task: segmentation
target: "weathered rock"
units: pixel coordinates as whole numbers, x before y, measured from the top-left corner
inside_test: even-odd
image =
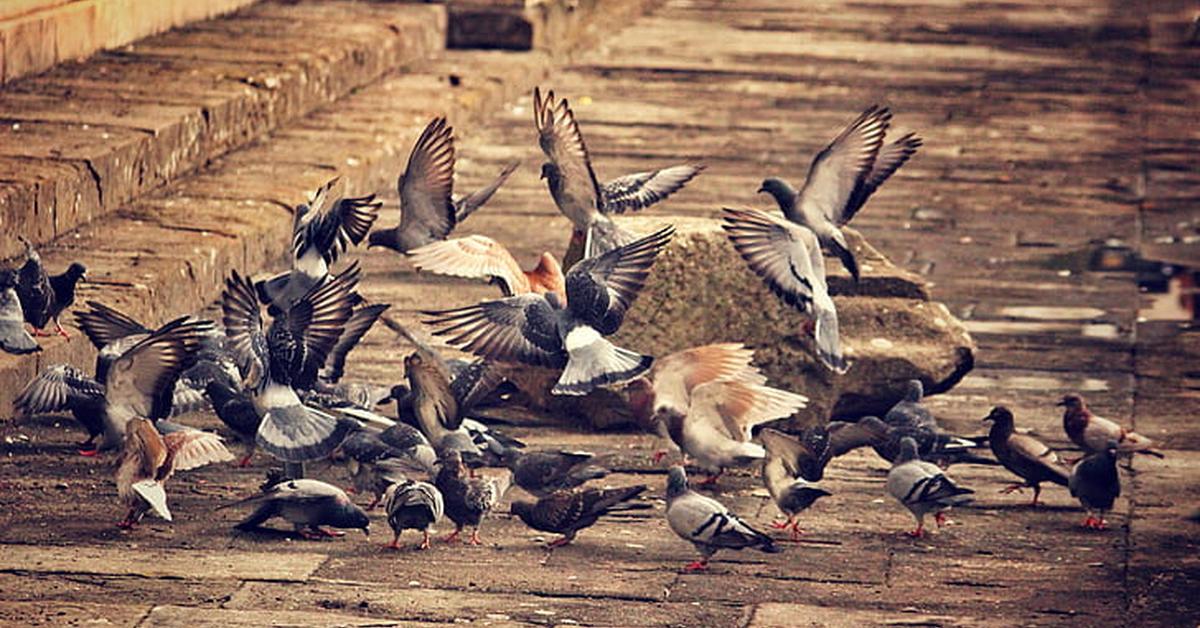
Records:
[[[678,234],[659,258],[645,288],[614,339],[621,346],[656,355],[713,342],[742,342],[756,349],[755,363],[765,371],[772,384],[810,396],[810,406],[792,419],[797,426],[839,418],[854,418],[883,412],[901,396],[903,382],[914,378],[922,380],[929,393],[943,392],[958,382],[974,365],[975,344],[962,324],[942,304],[931,300],[927,285],[916,275],[895,266],[852,229],[845,230],[862,269],[861,281],[856,287],[835,259],[828,259],[829,282],[838,310],[843,347],[853,365],[845,375],[836,375],[818,362],[812,350],[812,340],[801,330],[806,317],[773,295],[731,247],[717,220],[671,217]],[[514,376],[514,383],[530,397],[531,405],[558,413],[567,412],[585,417],[594,427],[609,427],[628,422],[628,412],[618,394],[602,390],[582,398],[554,397],[547,393],[558,373],[530,368]],[[622,224],[636,232],[648,232],[668,219],[647,215],[624,220]]]

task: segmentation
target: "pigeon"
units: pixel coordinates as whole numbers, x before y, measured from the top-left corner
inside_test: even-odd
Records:
[[[719,343],[685,349],[656,359],[651,369],[644,376],[634,380],[620,390],[638,426],[644,431],[656,433],[669,449],[679,450],[666,431],[666,422],[658,420],[668,412],[684,414],[691,404],[691,393],[699,386],[718,380],[738,380],[753,384],[765,384],[767,379],[751,362],[755,353],[740,343]],[[654,460],[657,464],[669,452],[664,449],[654,453]]]
[[[610,472],[606,469],[590,463],[595,455],[588,452],[566,451],[553,451],[523,452],[517,449],[507,449],[502,457],[505,466],[513,472],[513,483],[534,496],[543,497],[558,491],[575,488],[593,479],[603,478]]]
[[[532,293],[538,294],[555,293],[562,302],[566,302],[565,280],[559,261],[551,254],[544,251],[536,268],[526,272],[507,249],[488,236],[473,235],[465,237],[433,242],[410,252],[410,259],[416,269],[444,275],[486,280],[499,286],[504,297],[508,297]]]
[[[230,347],[247,373],[245,384],[255,408],[262,417],[256,436],[257,445],[274,457],[289,463],[300,463],[327,457],[348,434],[354,423],[301,403],[295,389],[313,381],[351,316],[352,292],[359,278],[357,265],[310,290],[285,312],[273,305],[271,325],[264,330],[262,314],[251,282],[234,271],[227,281],[222,296],[223,320]]]
[[[827,428],[822,426],[813,426],[803,430],[800,436],[765,427],[757,433],[768,455],[768,459],[775,458],[779,460],[789,477],[800,478],[812,483],[822,480],[825,467],[835,454],[831,444],[832,438]]]
[[[430,548],[429,528],[443,516],[444,502],[441,492],[434,486],[426,482],[407,480],[401,480],[388,487],[385,494],[385,508],[388,523],[395,534],[388,548],[399,549],[399,538],[403,531],[409,529],[418,530],[423,533],[423,540],[419,547],[422,550]]]
[[[233,456],[225,447],[219,435],[189,428],[185,428],[160,435],[151,421],[141,418],[130,419],[125,432],[122,456],[116,474],[118,496],[128,508],[127,515],[117,526],[127,529],[132,528],[151,510],[165,521],[172,521],[172,516],[167,505],[164,485],[175,471],[185,471],[212,463],[232,460]]]
[[[798,191],[782,178],[769,178],[763,181],[759,192],[771,194],[788,220],[811,229],[822,244],[838,257],[857,282],[859,278],[859,267],[840,228],[851,220],[880,185],[911,158],[922,145],[922,139],[911,132],[888,144],[883,143],[892,115],[888,108],[872,104],[813,159],[804,186]]]
[[[377,230],[370,235],[368,247],[382,246],[400,253],[407,253],[430,243],[446,239],[456,226],[487,201],[515,170],[519,162],[508,165],[492,183],[465,197],[456,199],[452,192],[456,157],[452,127],[448,126],[446,117],[437,117],[427,125],[413,147],[405,171],[398,180],[401,219],[399,225],[393,228]]]
[[[755,548],[767,553],[779,553],[772,538],[752,527],[718,501],[691,490],[683,466],[672,466],[668,473],[666,518],[671,529],[681,538],[692,543],[701,554],[701,558],[684,567],[684,571],[694,571],[707,569],[710,558],[720,549],[732,549]]]
[[[690,405],[683,412],[669,408],[659,415],[672,441],[701,467],[715,472],[706,479],[704,484],[713,484],[727,467],[746,466],[763,459],[766,455],[763,447],[750,441],[751,431],[755,426],[773,420],[787,417],[807,406],[807,397],[783,390],[736,380],[720,380],[697,387],[691,395]]]
[[[627,503],[648,489],[645,484],[619,488],[599,488],[564,490],[553,492],[539,498],[536,502],[516,501],[511,504],[511,511],[530,527],[540,531],[561,534],[561,538],[548,543],[547,550],[570,544],[579,532],[595,524],[602,516],[615,512],[652,508],[648,503]]]
[[[401,448],[391,446],[389,441],[396,442],[404,440],[404,436],[397,436],[395,432],[390,434],[388,440],[368,429],[359,429],[346,438],[335,453],[336,458],[344,459],[352,477],[355,490],[360,493],[371,494],[373,499],[366,509],[371,510],[382,500],[388,487],[414,473],[429,474],[434,471],[436,456],[433,449],[423,437],[409,447]],[[398,429],[402,426],[398,424],[387,429],[392,430]]]
[[[936,420],[928,409],[921,402],[924,396],[924,387],[920,380],[913,379],[907,381],[902,399],[892,406],[883,418],[884,422],[894,427],[917,427],[937,430],[938,426]]]
[[[435,478],[435,485],[441,492],[444,500],[445,514],[456,526],[455,531],[442,540],[447,543],[456,541],[465,526],[473,526],[473,531],[467,543],[474,545],[480,545],[479,528],[485,515],[490,512],[508,487],[494,478],[480,477],[468,477],[467,471],[459,451],[452,449],[442,451],[440,459],[440,468]]]
[[[992,423],[989,433],[988,442],[995,457],[1004,467],[1021,478],[1023,482],[1012,484],[1001,492],[1008,493],[1021,490],[1025,486],[1031,486],[1034,492],[1031,506],[1037,506],[1041,482],[1050,482],[1064,486],[1069,484],[1070,470],[1053,450],[1032,436],[1024,434],[1019,434],[1014,431],[1014,416],[1008,408],[1001,406],[996,406],[983,421]]]
[[[293,525],[296,531],[309,539],[341,536],[345,533],[321,528],[360,529],[369,536],[369,517],[363,509],[354,504],[342,490],[325,482],[311,479],[286,479],[266,485],[260,494],[233,503],[222,505],[218,509],[248,504],[256,504],[257,508],[251,515],[235,525],[235,529],[246,531],[254,530],[273,517],[281,517]]]
[[[262,418],[249,394],[231,382],[215,379],[206,384],[205,393],[210,400],[214,412],[220,420],[234,432],[238,439],[247,445],[245,453],[239,461],[240,468],[248,466],[255,450],[256,437]]]
[[[900,440],[900,450],[887,477],[886,488],[888,493],[910,511],[916,520],[918,526],[908,534],[914,537],[923,537],[926,533],[923,525],[924,515],[934,511],[937,525],[942,526],[945,521],[944,512],[954,506],[968,503],[973,490],[957,486],[937,465],[922,460],[918,457],[917,442],[911,438],[905,437]]]
[[[871,446],[880,457],[890,462],[896,459],[900,451],[900,441],[904,438],[911,438],[917,443],[919,456],[924,460],[944,466],[963,463],[986,465],[995,465],[997,461],[973,453],[981,444],[976,440],[947,433],[939,429],[913,426],[892,426],[877,417],[867,416],[855,423],[831,422],[827,427],[831,436],[831,453],[835,457],[861,446]]]
[[[37,352],[42,349],[24,327],[24,315],[17,291],[18,279],[16,271],[10,269],[0,270],[0,348],[9,353],[17,355],[22,355]]]
[[[1116,465],[1116,460],[1120,450],[1119,442],[1111,440],[1104,449],[1089,454],[1075,464],[1071,471],[1068,484],[1071,495],[1077,498],[1086,510],[1088,516],[1081,525],[1090,529],[1102,530],[1106,528],[1105,512],[1111,510],[1115,500],[1120,494],[1120,480]]]
[[[330,351],[318,374],[319,383],[336,384],[344,376],[345,362],[348,355],[359,343],[366,334],[385,312],[390,308],[390,304],[371,304],[358,307],[353,310],[340,335],[337,342]]]
[[[1160,458],[1164,457],[1163,453],[1154,449],[1155,442],[1151,439],[1121,426],[1115,422],[1092,413],[1081,396],[1075,394],[1065,395],[1057,405],[1066,407],[1063,416],[1063,428],[1069,438],[1087,454],[1100,452],[1105,450],[1109,441],[1116,441],[1119,454],[1146,454]]]
[[[896,441],[896,451],[898,451],[899,437],[893,429],[876,416],[866,416],[855,422],[831,421],[824,427],[829,436],[829,452],[832,457],[842,456],[856,449],[867,446],[872,446],[879,452],[889,452],[891,447],[885,447],[892,439]]]
[[[377,218],[382,203],[375,201],[374,195],[353,198],[344,196],[344,179],[335,177],[319,188],[307,204],[299,205],[295,208],[292,241],[292,262],[289,270],[255,284],[256,294],[263,303],[270,303],[285,311],[329,277],[329,268],[349,246],[361,243]]]
[[[785,438],[789,435],[767,429],[763,429],[763,440],[767,447],[767,455],[763,462],[761,473],[764,484],[776,505],[786,517],[785,521],[772,523],[771,528],[781,530],[789,530],[793,540],[798,539],[803,532],[795,518],[819,499],[832,494],[804,479],[789,467],[789,460],[777,454],[772,442],[764,435],[769,431]]]
[[[76,284],[86,275],[86,267],[78,262],[72,263],[62,274],[49,276],[42,264],[40,256],[29,241],[22,237],[17,237],[26,245],[26,261],[19,270],[15,288],[21,305],[25,321],[31,325],[35,336],[47,336],[43,329],[53,320],[56,333],[69,340],[69,336],[62,327],[59,320],[60,314],[74,303]]]
[[[594,172],[589,153],[567,99],[557,99],[553,91],[548,91],[543,99],[540,88],[535,88],[533,95],[533,109],[539,144],[547,159],[540,171],[558,208],[574,224],[573,240],[585,239],[584,258],[596,256],[628,243],[633,238],[614,224],[609,214],[640,210],[665,198],[677,191],[704,169],[698,165],[681,165],[654,171],[626,175],[604,184],[599,182]]]
[[[438,327],[436,335],[449,336],[448,343],[485,358],[562,369],[562,373],[550,392],[560,395],[584,395],[598,387],[617,385],[637,377],[650,368],[653,358],[614,345],[603,337],[616,332],[647,278],[651,265],[674,233],[673,227],[666,227],[644,238],[582,261],[572,267],[566,278],[567,304],[560,303],[553,293],[520,295],[450,310],[424,312],[432,318],[426,322]]]
[[[820,361],[836,373],[843,374],[850,366],[842,352],[836,307],[828,291],[824,262],[815,233],[805,227],[778,219],[758,210],[723,208],[724,228],[734,247],[756,274],[760,276],[775,294],[810,318],[803,331],[815,339],[815,350]]]
[[[405,358],[405,371],[409,382],[410,402],[419,430],[438,448],[448,433],[457,431],[461,428],[463,416],[459,411],[457,400],[450,390],[449,372],[444,363],[425,357],[419,352],[414,352]]]
[[[68,364],[57,364],[49,367],[28,383],[13,401],[16,417],[22,420],[36,415],[66,411],[70,412],[88,434],[88,438],[79,446],[81,454],[92,455],[96,453],[95,439],[104,433],[105,387],[82,371]]]

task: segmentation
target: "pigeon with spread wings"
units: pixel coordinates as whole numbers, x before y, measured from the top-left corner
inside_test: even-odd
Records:
[[[564,276],[558,260],[548,252],[543,252],[536,267],[526,272],[505,247],[487,236],[473,235],[467,237],[451,239],[432,243],[410,252],[410,259],[416,269],[445,275],[486,280],[499,286],[505,297],[534,293],[539,294],[554,292],[564,303],[566,298]]]
[[[892,115],[888,108],[872,104],[812,160],[804,186],[798,191],[782,178],[767,178],[758,191],[768,193],[773,197],[788,220],[811,229],[822,244],[838,257],[856,281],[859,277],[859,267],[840,227],[848,223],[880,185],[913,156],[922,144],[922,139],[911,132],[885,146],[884,137],[890,125]]]
[[[646,237],[576,264],[566,276],[567,305],[562,304],[553,293],[520,295],[450,310],[426,312],[432,318],[427,322],[438,327],[436,335],[449,336],[448,342],[483,357],[559,369],[563,372],[552,390],[554,394],[584,395],[597,387],[623,383],[645,372],[651,366],[652,358],[615,346],[603,337],[618,331],[626,313],[646,280],[653,262],[674,233],[673,227],[666,227]]]
[[[234,271],[227,281],[222,297],[223,322],[231,348],[241,361],[246,377],[245,384],[262,419],[256,434],[257,444],[270,454],[286,462],[303,462],[328,456],[349,433],[353,423],[302,404],[294,387],[313,380],[340,336],[352,313],[353,291],[360,275],[356,264],[310,291],[285,311],[272,307],[273,319],[265,330],[261,310],[250,281]]]
[[[226,448],[217,434],[188,428],[161,434],[149,420],[136,418],[130,421],[125,433],[125,441],[121,460],[116,473],[118,496],[128,508],[127,515],[117,526],[128,529],[136,525],[150,509],[167,522],[173,520],[166,502],[165,484],[175,471],[185,471],[212,463],[232,460],[233,456]]]
[[[816,353],[826,366],[838,373],[843,373],[850,367],[842,352],[836,307],[828,291],[824,261],[816,235],[807,228],[780,220],[758,210],[724,208],[724,227],[734,247],[755,273],[761,277],[772,291],[786,302],[811,317],[811,323],[804,329],[814,337]]]
[[[602,185],[596,177],[587,148],[572,110],[566,98],[558,99],[552,90],[544,94],[536,87],[533,94],[533,109],[539,144],[548,161],[543,164],[541,173],[558,208],[574,225],[573,239],[585,239],[584,258],[592,257],[629,242],[633,238],[614,224],[608,214],[640,210],[664,199],[680,189],[702,170],[703,166],[683,165],[622,176]]]

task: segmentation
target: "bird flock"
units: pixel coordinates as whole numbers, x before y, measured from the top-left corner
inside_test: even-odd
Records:
[[[368,510],[383,504],[395,549],[406,529],[422,533],[420,548],[430,547],[430,530],[445,518],[455,529],[445,540],[480,544],[480,527],[511,488],[528,497],[511,504],[511,514],[533,529],[561,535],[548,549],[572,543],[577,534],[610,513],[652,508],[645,485],[597,486],[609,473],[590,451],[532,450],[483,419],[477,410],[508,401],[506,377],[518,365],[554,371],[553,395],[578,396],[603,388],[617,391],[641,429],[662,439],[653,463],[669,458],[665,514],[668,527],[700,553],[685,569],[700,571],[721,548],[780,552],[776,540],[689,483],[685,464],[707,473],[700,485],[713,485],[727,468],[754,467],[784,519],[771,527],[796,538],[800,514],[830,492],[820,485],[831,459],[866,446],[891,463],[885,491],[914,515],[913,536],[925,535],[925,516],[932,513],[939,528],[949,508],[969,502],[974,492],[946,475],[950,464],[1001,464],[1018,478],[1005,492],[1032,488],[1036,507],[1043,483],[1065,485],[1087,511],[1086,526],[1100,529],[1120,490],[1117,456],[1159,453],[1151,440],[1092,413],[1078,394],[1062,398],[1064,431],[1084,454],[1070,465],[1033,435],[1018,431],[1008,408],[991,409],[987,436],[965,437],[944,431],[924,404],[921,381],[908,381],[904,397],[884,415],[790,430],[786,419],[807,406],[805,395],[773,387],[753,363],[754,351],[737,342],[703,345],[656,357],[611,342],[675,231],[668,225],[647,234],[629,233],[613,216],[643,209],[671,196],[705,169],[689,163],[600,181],[568,100],[535,88],[532,106],[538,144],[546,157],[540,172],[557,207],[572,223],[570,246],[563,260],[546,251],[528,271],[502,244],[484,235],[451,237],[456,228],[489,200],[520,165],[509,164],[487,185],[466,195],[454,194],[454,132],[443,116],[432,120],[417,140],[398,183],[400,220],[395,227],[375,228],[382,204],[373,196],[349,197],[339,177],[322,186],[294,211],[289,268],[261,279],[231,270],[221,296],[219,321],[186,315],[152,328],[97,300],[85,302],[73,316],[99,353],[91,374],[66,363],[47,367],[22,390],[14,403],[18,417],[70,412],[87,432],[80,454],[115,453],[122,528],[132,528],[150,512],[170,522],[166,484],[173,474],[220,462],[249,466],[258,449],[277,461],[257,493],[217,508],[254,508],[235,528],[254,531],[279,516],[305,537],[341,536],[346,529],[369,530]],[[814,157],[802,187],[771,177],[758,189],[774,198],[780,212],[725,207],[720,220],[733,248],[777,296],[800,312],[813,356],[836,375],[853,367],[841,349],[836,308],[827,288],[824,251],[838,258],[856,282],[862,272],[842,230],[883,183],[918,151],[923,140],[912,132],[888,141],[892,115],[887,107],[869,106]],[[472,359],[448,358],[388,315],[389,303],[371,303],[357,291],[362,274],[357,263],[338,264],[348,249],[364,243],[403,255],[420,271],[490,281],[502,291],[498,298],[422,314],[431,332]],[[0,272],[0,347],[13,354],[33,353],[48,324],[67,337],[59,321],[87,270],[79,263],[50,276],[27,241],[23,264]],[[412,345],[402,381],[385,388],[345,379],[346,357],[378,321]],[[222,435],[186,426],[178,417],[210,408],[246,450],[236,461]],[[353,486],[347,490],[310,476],[326,462],[344,469]],[[376,412],[383,404],[395,404],[395,419]],[[364,509],[347,491],[372,499]]]

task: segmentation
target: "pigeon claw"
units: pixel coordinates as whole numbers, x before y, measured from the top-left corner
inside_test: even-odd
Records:
[[[938,528],[940,528],[947,524],[948,519],[944,512],[939,512],[935,514],[935,522]]]
[[[98,454],[98,448],[93,448],[91,449],[78,449],[78,455],[86,457],[96,457]]]
[[[238,461],[237,466],[239,468],[245,468],[250,466],[251,460],[252,455],[246,455]]]
[[[1094,530],[1103,530],[1107,529],[1106,523],[1103,518],[1099,518],[1091,516],[1088,516],[1081,525],[1086,528]]]
[[[400,549],[399,540],[399,535],[395,535],[393,539],[390,543],[385,544],[385,547],[391,549],[396,550]]]
[[[550,541],[547,545],[548,548],[554,548],[561,547],[567,545],[571,543],[571,537],[564,536],[551,542]]]
[[[926,532],[923,526],[923,524],[919,524],[915,529],[905,533],[912,538],[922,538],[926,536]]]
[[[664,449],[655,451],[652,455],[652,460],[654,464],[658,464],[668,455],[668,451]]]
[[[704,571],[708,569],[708,560],[697,560],[690,563],[683,568],[683,572],[693,572]]]
[[[419,549],[423,550],[427,550],[431,547],[430,536],[428,531],[424,531],[423,542],[419,545]]]
[[[459,538],[460,530],[455,530],[455,531],[441,539],[442,542],[447,543],[451,543],[458,542]]]
[[[714,486],[723,473],[723,468],[714,475],[707,475],[705,479],[698,483],[703,486]]]
[[[479,536],[478,530],[474,530],[471,535],[467,542],[468,544],[477,546],[483,544]]]

